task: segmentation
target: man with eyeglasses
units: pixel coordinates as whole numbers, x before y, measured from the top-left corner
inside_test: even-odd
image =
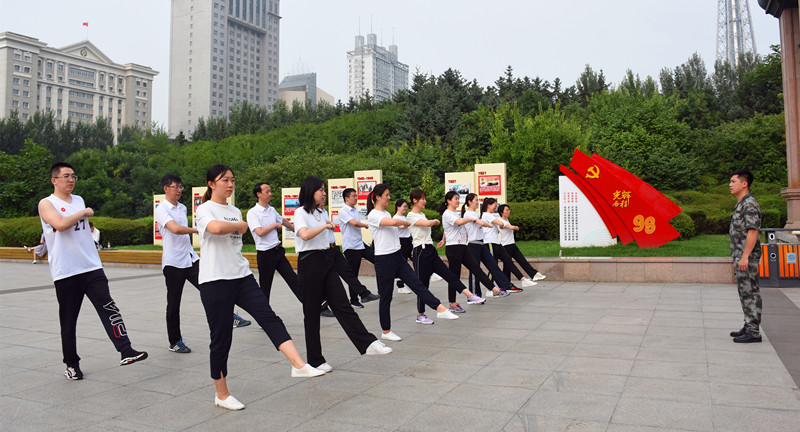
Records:
[[[120,365],[124,366],[147,358],[148,354],[132,348],[121,314],[110,295],[107,277],[104,273],[100,259],[89,229],[88,218],[94,215],[93,209],[86,207],[82,198],[72,194],[77,178],[71,165],[64,162],[58,162],[51,167],[51,182],[55,188],[53,194],[39,201],[38,209],[49,254],[48,261],[58,300],[63,360],[67,367],[64,376],[70,380],[79,380],[83,378],[76,346],[76,325],[84,295],[91,301],[108,336],[121,356]]]
[[[180,326],[180,305],[184,286],[186,281],[198,288],[199,258],[192,245],[190,235],[198,232],[196,228],[188,227],[187,209],[179,200],[184,189],[181,178],[174,174],[166,174],[161,178],[161,183],[166,199],[155,208],[154,217],[159,227],[162,238],[162,271],[164,275],[167,291],[166,317],[169,346],[169,350],[176,353],[190,353],[191,349],[183,341]],[[252,323],[234,314],[233,319],[233,327],[244,327]]]

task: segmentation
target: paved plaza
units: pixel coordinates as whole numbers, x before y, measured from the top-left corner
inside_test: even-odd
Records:
[[[231,393],[247,407],[234,413],[214,406],[214,387],[209,375],[208,327],[198,292],[187,284],[182,301],[182,334],[192,353],[178,354],[167,351],[164,280],[159,268],[106,267],[113,296],[122,313],[134,347],[150,352],[147,361],[119,368],[119,357],[105,334],[89,301],[85,299],[78,326],[78,348],[85,380],[68,382],[63,376],[57,305],[47,264],[0,263],[0,431],[22,431],[348,431],[788,431],[800,431],[800,394],[792,361],[785,360],[794,353],[800,358],[800,346],[784,342],[791,332],[770,325],[770,302],[765,299],[763,344],[733,344],[727,333],[742,326],[742,316],[735,285],[543,282],[520,293],[471,307],[457,321],[438,320],[432,327],[414,323],[416,297],[396,294],[392,305],[393,329],[404,340],[386,343],[395,350],[388,356],[360,356],[333,318],[322,318],[322,348],[334,371],[326,376],[308,379],[290,378],[290,365],[256,325],[234,330],[228,382]],[[301,306],[276,274],[271,300],[304,357],[305,349]],[[800,289],[771,289],[790,318],[800,303]],[[379,334],[377,301],[358,311],[368,330]],[[445,282],[434,282],[431,289],[440,300],[447,300]],[[375,292],[375,278],[364,277],[363,282]]]

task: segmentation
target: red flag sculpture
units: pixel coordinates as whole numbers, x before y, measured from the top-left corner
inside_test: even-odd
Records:
[[[650,185],[629,172],[596,154],[590,157],[576,149],[570,164],[574,172],[562,165],[560,169],[584,194],[601,216],[612,237],[618,236],[624,245],[634,240],[642,248],[658,247],[680,236],[678,232],[668,222],[682,210],[665,196]]]

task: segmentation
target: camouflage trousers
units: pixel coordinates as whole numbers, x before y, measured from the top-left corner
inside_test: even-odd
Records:
[[[759,286],[757,264],[748,266],[748,271],[740,271],[738,268],[738,259],[734,261],[735,273],[741,305],[744,315],[744,326],[748,334],[755,336],[760,336],[760,326],[762,310],[762,300]]]

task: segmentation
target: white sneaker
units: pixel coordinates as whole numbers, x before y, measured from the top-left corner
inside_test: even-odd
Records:
[[[392,331],[388,332],[390,333],[384,333],[381,335],[381,339],[392,341],[401,341],[402,339],[401,337],[396,334]]]
[[[530,280],[531,279],[526,278],[522,280],[521,279],[521,283],[522,287],[528,287],[537,285],[537,283]]]
[[[326,362],[316,367],[316,369],[320,370],[326,373],[328,373],[332,372],[333,368],[331,368],[333,367]]]
[[[371,344],[370,344],[366,351],[365,355],[383,355],[391,353],[393,351],[392,348],[387,346],[378,340],[376,340]]]
[[[534,281],[544,280],[546,277],[547,276],[539,272],[538,272],[534,275],[533,280]]]
[[[37,260],[33,260],[32,263],[33,264],[37,264]]]
[[[245,405],[240,402],[230,394],[225,400],[221,400],[215,395],[215,406],[216,406],[231,410],[240,410],[245,408]]]
[[[293,366],[291,372],[291,377],[302,378],[307,378],[325,375],[325,372],[319,369],[313,367],[306,363],[302,368],[298,369]]]
[[[430,279],[430,282],[435,282],[443,280],[443,278],[439,275],[435,273],[433,273]]]
[[[407,287],[401,287],[403,288],[398,288],[397,292],[399,293],[397,294],[411,294],[412,292],[413,291],[409,288]]]
[[[491,298],[495,297],[493,291],[491,290],[487,290],[485,294],[482,296],[485,298]]]
[[[454,320],[459,318],[459,316],[453,313],[449,310],[445,310],[445,311],[437,313],[437,318]]]

